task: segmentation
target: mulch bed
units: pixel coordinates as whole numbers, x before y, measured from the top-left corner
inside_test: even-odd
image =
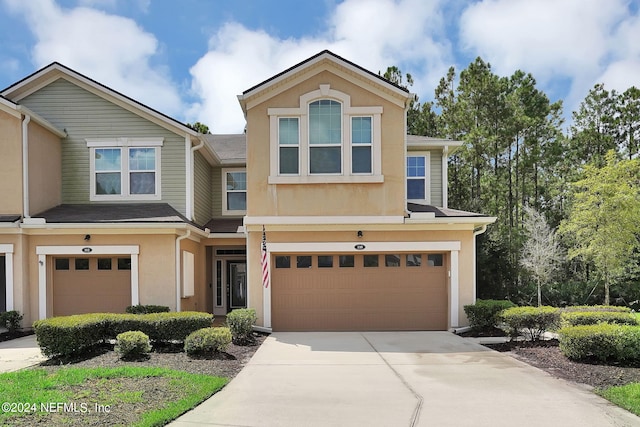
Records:
[[[535,343],[521,342],[511,342],[503,344],[485,344],[485,346],[501,352],[506,352],[513,357],[547,372],[555,377],[601,389],[613,386],[618,386],[640,381],[640,367],[634,366],[605,365],[596,361],[574,362],[565,357],[559,350],[557,340],[548,340]]]

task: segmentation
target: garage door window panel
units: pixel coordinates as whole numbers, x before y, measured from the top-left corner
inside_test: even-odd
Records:
[[[110,258],[98,258],[97,263],[97,269],[100,270],[111,270],[112,268],[112,259]]]
[[[428,266],[433,267],[442,267],[444,263],[443,258],[443,254],[429,254],[427,259],[428,261]]]
[[[118,258],[117,262],[117,266],[118,270],[131,270],[131,258]]]
[[[318,267],[321,268],[332,268],[333,266],[333,256],[318,256]]]
[[[76,271],[85,270],[89,270],[90,266],[90,262],[88,258],[76,258],[75,261],[75,269]]]
[[[340,256],[339,257],[339,266],[342,268],[349,267],[353,267],[355,266],[355,262],[354,255],[342,255]]]
[[[364,255],[363,258],[363,266],[367,268],[376,267],[380,266],[379,265],[379,255]]]
[[[420,267],[422,264],[422,256],[419,254],[407,254],[406,257],[406,266],[409,267]]]
[[[296,259],[296,267],[299,268],[307,269],[312,267],[312,256],[297,256]]]
[[[70,269],[70,265],[69,258],[56,258],[55,261],[55,269],[58,270],[68,270]]]
[[[400,255],[392,254],[386,254],[385,257],[385,266],[388,267],[400,267]]]
[[[290,256],[276,256],[275,259],[275,267],[278,268],[290,268]]]

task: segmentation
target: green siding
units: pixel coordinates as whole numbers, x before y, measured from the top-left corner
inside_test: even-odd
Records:
[[[185,215],[185,148],[184,137],[175,134],[153,123],[63,79],[59,79],[25,98],[20,102],[59,128],[65,130],[68,135],[62,142],[62,203],[90,203],[89,194],[90,171],[89,166],[89,149],[86,145],[85,138],[134,137],[164,137],[164,142],[161,153],[161,202],[168,203]]]
[[[203,225],[212,218],[212,200],[211,181],[212,169],[204,157],[197,151],[194,156],[194,210],[196,223]]]
[[[430,204],[436,206],[442,207],[442,151],[430,151],[430,183],[431,191],[430,195],[431,197]]]
[[[212,186],[211,186],[213,217],[218,217],[222,216],[222,171],[220,167],[211,168],[212,172],[212,181],[211,179]]]

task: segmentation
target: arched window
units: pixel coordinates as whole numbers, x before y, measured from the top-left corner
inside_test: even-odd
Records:
[[[309,170],[311,174],[322,174],[341,173],[342,158],[341,154],[342,150],[342,107],[340,103],[332,100],[324,99],[313,102],[309,104]]]

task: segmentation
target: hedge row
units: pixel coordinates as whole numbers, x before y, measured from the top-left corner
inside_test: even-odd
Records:
[[[472,329],[476,331],[485,331],[497,327],[500,321],[500,313],[504,310],[510,308],[515,307],[515,304],[507,300],[484,300],[478,299],[474,305],[465,305],[464,310]]]
[[[559,330],[559,348],[564,355],[570,359],[577,360],[595,359],[604,362],[633,363],[640,362],[640,327],[634,326],[603,323],[595,325],[586,325],[565,327]]]
[[[212,314],[197,312],[171,312],[173,313],[129,314],[98,313],[57,317],[36,321],[33,326],[41,350],[46,356],[67,355],[78,353],[107,340],[115,339],[118,334],[129,331],[140,331],[147,334],[152,341],[183,341],[193,331],[211,326],[213,318]]]
[[[617,312],[630,313],[632,308],[621,306],[599,305],[595,305],[593,306],[568,306],[563,308],[562,311],[566,313],[569,312]]]
[[[595,325],[601,323],[606,323],[630,325],[636,325],[638,324],[636,316],[630,312],[616,311],[572,311],[570,312],[563,312],[561,316],[563,326]]]

